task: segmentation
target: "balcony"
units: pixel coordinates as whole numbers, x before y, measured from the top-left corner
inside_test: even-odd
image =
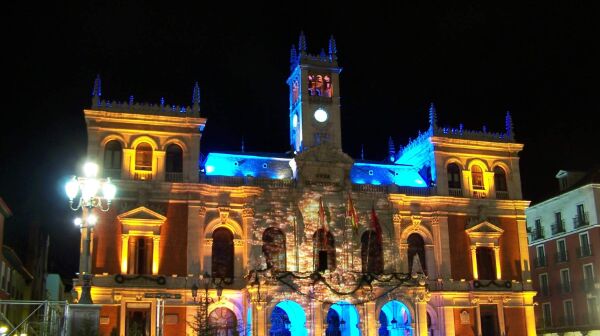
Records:
[[[152,171],[140,170],[136,170],[134,173],[134,180],[152,180]]]
[[[449,188],[449,196],[458,197],[463,197],[463,192],[461,188]]]
[[[560,222],[557,222],[551,225],[552,234],[555,235],[566,232],[565,231],[565,227],[564,222],[562,219]]]
[[[595,290],[600,289],[600,284],[596,278],[584,278],[582,281],[582,286],[583,290],[587,293],[593,292]]]
[[[538,291],[538,296],[545,297],[547,297],[551,295],[551,293],[550,289],[547,285],[545,286],[541,286],[539,292]]]
[[[183,180],[183,173],[181,172],[166,172],[165,175],[165,181],[170,182],[182,182]]]
[[[104,169],[103,172],[103,176],[107,178],[116,179],[120,179],[121,177],[121,169]]]
[[[561,283],[557,285],[558,291],[559,292],[563,294],[566,294],[571,292],[571,287],[570,283]]]
[[[573,219],[573,225],[575,229],[589,225],[589,222],[588,213],[586,212],[582,214],[579,214],[575,217]]]
[[[546,238],[544,236],[543,228],[542,227],[538,227],[540,228],[531,229],[532,240],[538,240]]]
[[[496,199],[508,200],[509,199],[509,195],[507,191],[496,191]]]
[[[555,261],[556,263],[567,262],[568,260],[568,252],[566,251],[562,252],[559,252],[555,253]]]
[[[535,257],[534,259],[534,263],[535,267],[543,267],[547,266],[547,263],[545,255],[540,257]]]
[[[487,198],[486,192],[484,191],[478,190],[474,190],[473,193],[473,198],[483,199]]]
[[[578,258],[582,258],[592,256],[592,246],[590,245],[583,245],[585,246],[578,247],[577,250],[577,254]]]

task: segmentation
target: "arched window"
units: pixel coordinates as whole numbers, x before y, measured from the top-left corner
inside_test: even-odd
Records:
[[[471,169],[472,183],[473,189],[484,189],[483,171],[482,171],[481,167],[477,166],[478,165],[473,165]]]
[[[427,274],[426,258],[425,251],[425,244],[423,239],[420,235],[416,233],[412,233],[407,239],[408,245],[408,261],[409,273],[415,272],[419,272],[418,268],[413,270],[413,267],[417,267],[415,261],[415,257],[418,257],[418,259],[424,274]]]
[[[448,184],[448,188],[451,189],[461,189],[462,187],[461,183],[460,170],[459,166],[455,163],[450,163],[447,168]]]
[[[494,182],[496,191],[505,192],[509,191],[507,189],[506,174],[503,168],[496,166],[494,169]]]
[[[377,234],[372,230],[366,230],[361,237],[361,251],[362,271],[364,272],[383,273],[383,266],[382,247],[380,243],[377,238]]]
[[[265,230],[262,237],[263,244],[262,249],[266,259],[267,267],[279,271],[286,271],[286,247],[285,236],[281,230],[277,228],[271,227]]]
[[[120,178],[121,174],[122,156],[122,147],[119,141],[112,140],[107,143],[105,147],[103,169],[104,167],[104,176],[114,178]]]
[[[228,278],[233,279],[234,273],[234,250],[233,235],[230,230],[221,227],[216,229],[213,233],[212,256],[212,278]]]
[[[234,312],[227,308],[223,307],[218,307],[211,312],[208,317],[208,323],[210,327],[211,335],[222,336],[230,336],[239,335],[237,328],[237,319]]]
[[[313,236],[313,258],[314,266],[316,270],[321,272],[327,270],[333,271],[336,267],[336,263],[335,242],[334,238],[331,232],[323,229],[318,229]]]
[[[172,144],[167,147],[165,164],[166,164],[165,170],[166,172],[166,180],[172,182],[182,182],[183,162],[183,152],[180,146],[175,144]]]
[[[152,157],[153,151],[151,145],[142,141],[136,148],[135,169],[137,170],[152,171]]]

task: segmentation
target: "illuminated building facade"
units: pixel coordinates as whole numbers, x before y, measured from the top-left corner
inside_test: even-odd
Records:
[[[536,308],[538,335],[547,335],[571,332],[572,335],[600,335],[600,282],[597,275],[600,270],[600,226],[598,220],[600,212],[600,170],[596,168],[586,172],[566,171],[562,170],[557,173],[560,193],[534,205],[526,210],[529,235],[530,254],[532,258],[532,280],[537,293],[535,300],[538,304]]]
[[[221,335],[337,335],[341,336],[460,335],[535,335],[535,328],[524,210],[530,202],[522,201],[518,154],[524,146],[514,141],[511,118],[507,114],[505,131],[497,133],[438,127],[435,107],[429,108],[430,127],[397,152],[392,145],[387,163],[355,160],[342,151],[340,77],[335,40],[330,39],[328,51],[315,56],[307,53],[306,38],[302,34],[298,46],[292,47],[289,86],[290,154],[211,153],[200,161],[200,142],[206,119],[201,117],[199,87],[194,87],[192,107],[159,104],[119,103],[101,99],[100,78],[94,85],[92,107],[84,111],[88,130],[88,156],[103,165],[104,177],[112,177],[120,190],[117,199],[95,228],[93,243],[93,301],[102,305],[100,323],[102,335],[117,329],[121,336],[138,327],[154,336],[161,327],[165,335],[190,334],[199,309],[190,290],[199,286],[199,275],[206,273],[217,281],[208,292],[215,300],[208,308],[208,324]],[[156,299],[156,293],[169,293],[171,299]],[[222,285],[222,295],[218,297],[217,284]]]

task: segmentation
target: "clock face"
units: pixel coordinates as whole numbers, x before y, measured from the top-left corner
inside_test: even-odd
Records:
[[[315,111],[314,116],[315,120],[321,123],[325,122],[328,118],[328,114],[324,109],[320,108]]]

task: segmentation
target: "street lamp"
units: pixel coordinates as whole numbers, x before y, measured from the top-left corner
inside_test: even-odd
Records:
[[[214,299],[210,297],[208,293],[211,283],[211,276],[206,272],[203,274],[199,275],[200,284],[204,290],[204,295],[200,296],[198,301],[198,291],[200,288],[195,282],[191,288],[192,295],[194,302],[200,306],[200,310],[198,316],[198,335],[209,335],[208,316],[208,308],[210,304],[214,303]],[[222,294],[223,288],[219,283],[216,288],[219,301]]]
[[[80,256],[79,275],[82,286],[82,291],[81,296],[78,302],[84,304],[93,304],[90,291],[92,278],[91,269],[91,260],[90,253],[91,235],[98,219],[93,210],[97,208],[104,212],[109,210],[110,204],[116,194],[116,186],[110,182],[110,178],[104,179],[97,179],[98,167],[96,163],[88,162],[83,165],[84,177],[79,177],[73,176],[70,181],[66,183],[65,189],[69,202],[70,207],[73,211],[82,210],[82,218],[75,218],[75,225],[81,227],[81,237]],[[102,190],[102,196],[97,195],[100,190]],[[74,202],[74,199],[80,194],[78,200]]]

